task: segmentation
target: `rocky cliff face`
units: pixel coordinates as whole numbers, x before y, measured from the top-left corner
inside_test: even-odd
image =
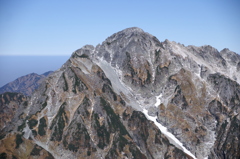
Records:
[[[52,71],[50,71],[40,75],[33,73],[20,77],[13,81],[7,84],[0,88],[0,94],[7,92],[14,92],[23,93],[24,95],[31,96],[33,92],[37,89],[40,84]]]
[[[239,84],[240,78],[239,70],[240,56],[226,49],[219,52],[211,46],[196,47],[192,46],[185,46],[166,40],[162,43],[155,37],[138,28],[128,28],[109,37],[102,44],[95,47],[88,45],[74,52],[69,60],[58,70],[45,79],[36,92],[32,95],[24,109],[17,107],[16,112],[24,114],[23,121],[13,125],[10,132],[6,130],[12,124],[5,124],[5,135],[1,139],[1,156],[14,156],[20,158],[28,157],[45,156],[49,158],[200,158],[239,158],[240,138],[239,133],[240,118],[239,114],[240,110],[239,103],[240,88]],[[17,141],[12,146],[6,145],[8,141]],[[18,154],[24,149],[29,150],[24,153]],[[29,145],[34,145],[31,149]]]

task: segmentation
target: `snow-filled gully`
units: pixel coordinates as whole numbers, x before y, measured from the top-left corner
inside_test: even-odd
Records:
[[[182,144],[172,133],[168,132],[167,128],[162,125],[158,122],[157,121],[157,116],[153,117],[149,115],[148,114],[148,109],[147,111],[144,107],[143,110],[143,112],[148,120],[150,120],[154,122],[154,123],[167,138],[171,141],[171,140],[175,142],[175,144],[173,144],[179,148],[180,147],[184,152],[190,156],[195,159],[197,159],[192,153],[183,146],[183,142]],[[158,104],[159,106],[161,102],[160,98],[162,97],[162,94],[158,95],[160,96],[156,96],[157,103],[156,101],[155,105],[157,108]]]
[[[196,158],[190,151],[186,149],[183,145],[172,133],[168,132],[166,127],[162,126],[161,124],[157,122],[157,118],[156,116],[154,117],[148,115],[148,110],[147,110],[142,106],[142,102],[137,99],[136,98],[137,104],[136,105],[132,102],[131,105],[135,105],[134,107],[135,108],[139,110],[139,109],[144,111],[141,111],[144,113],[147,119],[153,121],[154,123],[167,138],[177,147],[181,149],[187,154],[193,158],[196,159]],[[134,92],[133,94],[131,88],[127,89],[128,87],[122,83],[121,82],[119,79],[120,76],[119,75],[114,68],[111,67],[105,60],[101,59],[102,60],[96,62],[101,66],[106,75],[111,81],[113,85],[114,90],[119,93],[120,92],[124,92],[122,93],[134,96]],[[162,94],[158,95],[160,96],[156,96],[156,102],[153,106],[158,107],[161,103]],[[141,107],[138,107],[139,106]]]

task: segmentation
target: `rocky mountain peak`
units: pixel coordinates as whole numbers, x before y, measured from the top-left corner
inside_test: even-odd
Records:
[[[107,38],[103,43],[109,45],[115,42],[118,42],[121,46],[121,43],[133,41],[141,42],[142,44],[153,38],[155,38],[154,36],[148,33],[143,31],[142,29],[135,27],[131,27],[118,32]]]
[[[147,32],[144,32],[141,28],[135,27],[129,27],[131,28],[127,28],[123,30],[116,33],[115,33],[111,36],[110,37],[117,35],[120,36],[118,35],[123,35],[128,36],[140,34],[144,34]]]
[[[141,28],[135,27],[129,27],[131,28],[127,28],[121,31],[122,32],[127,33],[125,34],[139,33],[144,33],[144,32]]]
[[[91,56],[94,50],[94,46],[92,45],[87,45],[83,46],[83,47],[79,49],[74,52],[73,51],[72,57],[76,57],[75,56],[79,57],[86,58]]]
[[[106,158],[144,158],[179,158],[183,159],[200,158],[239,158],[240,140],[239,134],[240,118],[240,56],[229,51],[219,52],[211,46],[204,46],[200,47],[192,46],[185,47],[184,45],[166,40],[162,43],[155,37],[138,28],[129,28],[112,35],[101,44],[95,47],[88,45],[74,52],[69,60],[58,70],[45,79],[37,90],[26,103],[20,103],[16,111],[11,111],[16,118],[0,132],[0,155],[17,156],[21,155],[37,157],[43,153],[54,158]],[[16,144],[8,145],[9,141],[16,141]],[[19,117],[21,122],[15,123]],[[5,103],[4,107],[9,107]],[[27,145],[32,145],[30,149]]]

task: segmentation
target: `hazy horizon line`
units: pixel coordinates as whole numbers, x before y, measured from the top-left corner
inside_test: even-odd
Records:
[[[67,55],[1,55],[0,53],[0,56],[71,56],[73,54]]]

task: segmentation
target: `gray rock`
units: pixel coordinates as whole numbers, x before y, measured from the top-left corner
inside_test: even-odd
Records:
[[[27,117],[25,128],[20,130],[12,129],[17,133],[24,133],[24,142],[29,140],[51,154],[54,158],[188,158],[192,158],[189,153],[183,152],[183,147],[187,149],[198,158],[239,158],[239,116],[240,74],[236,72],[240,66],[240,56],[226,49],[220,52],[211,46],[187,46],[167,40],[161,42],[155,37],[139,28],[133,27],[116,33],[106,39],[102,44],[95,47],[88,45],[74,52],[69,60],[59,69],[45,79],[28,101],[28,105],[25,111]],[[180,146],[168,136],[162,131],[142,112],[147,108],[149,116],[157,117],[156,121],[167,128],[184,146]],[[3,137],[2,142],[8,139]]]

